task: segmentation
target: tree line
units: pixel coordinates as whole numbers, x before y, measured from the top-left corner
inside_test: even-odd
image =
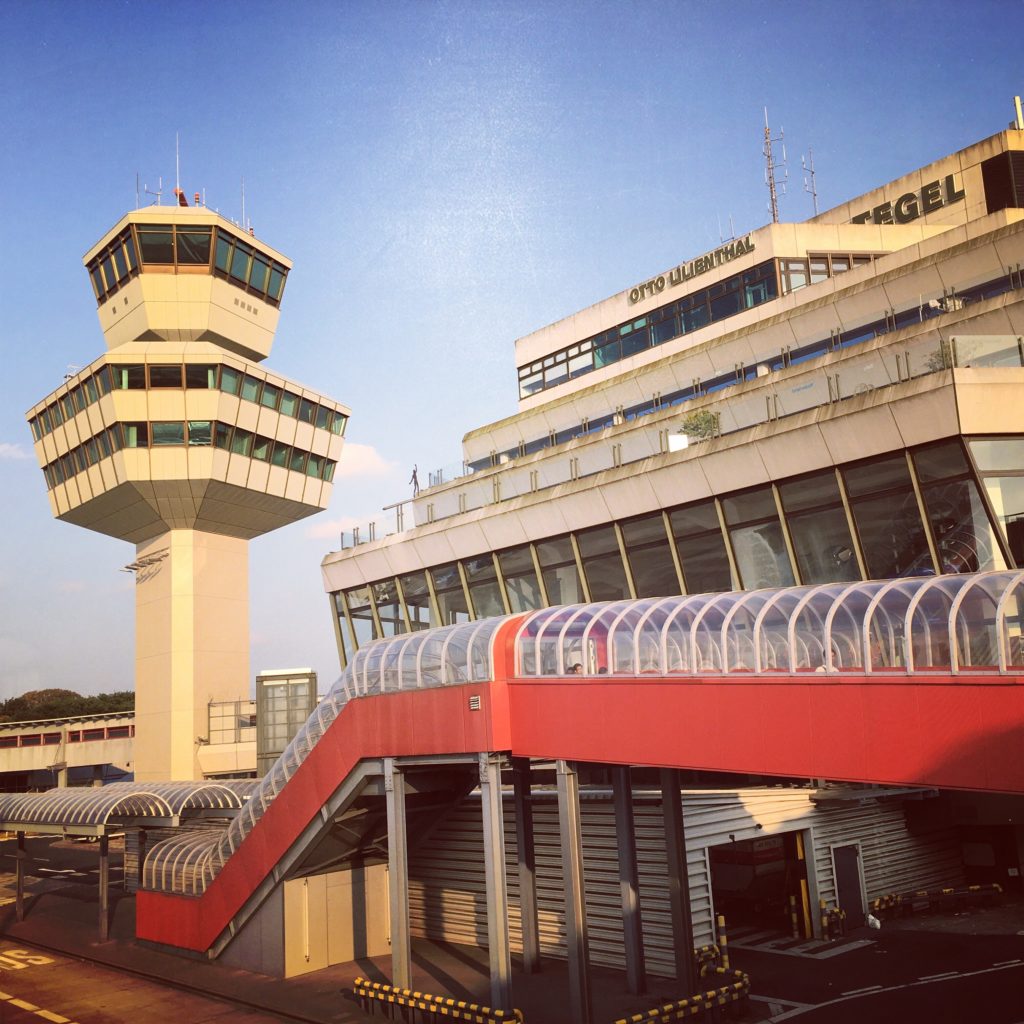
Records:
[[[0,703],[0,721],[5,722],[48,719],[134,710],[135,700],[134,691],[120,691],[90,695],[84,695],[65,689],[52,688],[25,692]]]

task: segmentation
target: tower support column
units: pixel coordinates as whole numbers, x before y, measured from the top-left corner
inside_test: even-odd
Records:
[[[136,702],[135,777],[138,782],[202,779],[201,749],[209,740],[209,702],[236,700],[249,694],[248,540],[190,530],[172,530],[137,546],[136,571]]]

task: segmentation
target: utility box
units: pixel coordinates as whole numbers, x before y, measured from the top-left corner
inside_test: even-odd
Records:
[[[265,670],[258,675],[256,681],[257,715],[257,776],[263,778],[284,751],[291,740],[309,717],[317,703],[317,673],[308,667],[299,669]]]

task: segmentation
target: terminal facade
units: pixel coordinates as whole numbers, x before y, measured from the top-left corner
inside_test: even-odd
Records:
[[[517,413],[472,431],[463,439],[464,475],[426,487],[412,500],[415,527],[326,556],[322,574],[338,620],[341,664],[362,644],[408,631],[559,604],[1005,568],[1024,564],[1024,420],[1022,416],[1024,133],[1018,125],[801,223],[772,224],[682,263],[521,339],[514,345],[519,405]]]

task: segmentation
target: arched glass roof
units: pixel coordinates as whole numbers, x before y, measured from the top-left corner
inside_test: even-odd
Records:
[[[111,783],[101,787],[78,787],[53,789],[43,793],[0,795],[0,827],[10,831],[28,831],[40,828],[102,832],[107,823],[131,821],[143,823],[148,819],[157,819],[162,823],[175,824],[184,812],[222,809],[234,813],[244,804],[245,796],[230,786],[209,782],[129,783]]]
[[[949,674],[1019,671],[1024,665],[1024,571],[1013,571],[937,576],[599,603],[541,609],[524,620],[516,637],[517,675],[527,677],[584,674],[695,676],[762,673]]]

